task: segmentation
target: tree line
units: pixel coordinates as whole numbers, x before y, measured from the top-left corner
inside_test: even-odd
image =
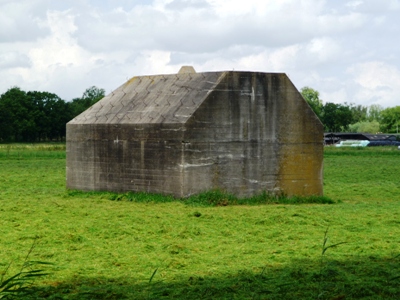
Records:
[[[65,139],[66,133],[66,123],[98,101],[105,96],[105,90],[93,86],[85,90],[81,98],[76,98],[69,102],[65,101],[55,94],[47,92],[31,91],[26,92],[17,87],[10,88],[9,90],[0,96],[0,142],[29,142],[52,141],[61,141]]]
[[[97,87],[93,86],[86,89],[80,98],[75,98],[70,101],[65,101],[55,94],[47,92],[31,91],[26,92],[17,87],[13,87],[0,96],[0,142],[25,142],[58,141],[65,140],[66,132],[66,123],[84,111],[105,96],[105,90]],[[384,109],[379,105],[368,106],[349,104],[323,103],[319,96],[319,92],[309,87],[303,87],[300,92],[304,98],[323,124],[326,132],[356,132],[375,133],[379,132],[392,133],[398,133],[400,122],[400,106]]]
[[[392,107],[384,109],[381,105],[373,105],[367,106],[343,103],[345,104],[339,104],[328,102],[324,104],[319,96],[319,92],[309,87],[303,87],[301,90],[301,94],[321,121],[323,123],[325,132],[344,132],[367,133],[376,133],[380,132],[387,133],[399,133],[400,121],[400,106]]]

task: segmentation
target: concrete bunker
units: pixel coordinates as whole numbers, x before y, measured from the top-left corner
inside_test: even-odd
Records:
[[[281,73],[244,72],[232,71],[196,73],[193,68],[187,67],[177,74],[134,77],[67,124],[67,189],[125,192],[130,191],[144,191],[154,193],[171,194],[179,198],[217,188],[241,197],[253,195],[265,191],[289,195],[323,195],[322,169],[323,165],[323,126],[287,76]]]

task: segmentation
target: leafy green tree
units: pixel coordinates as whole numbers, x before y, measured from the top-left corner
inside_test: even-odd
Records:
[[[377,104],[373,104],[368,107],[367,118],[370,121],[376,120],[376,121],[380,122],[381,118],[381,112],[383,111],[383,107],[382,106]]]
[[[26,94],[37,107],[35,118],[35,122],[37,126],[37,140],[59,140],[65,137],[65,125],[69,120],[70,116],[66,102],[55,94],[46,92],[31,91]]]
[[[17,87],[13,87],[0,96],[0,138],[4,141],[13,141],[17,142],[24,141],[34,141],[36,138],[36,132],[35,115],[37,114],[37,110],[34,104],[24,91]]]
[[[0,141],[30,142],[52,140],[59,140],[65,137],[65,125],[71,114],[68,112],[66,102],[53,93],[33,91],[26,92],[17,87],[10,89],[5,93],[0,96]]]
[[[381,111],[381,121],[380,123],[382,132],[391,133],[398,133],[400,128],[400,106],[395,106],[397,107],[388,108]]]
[[[323,109],[323,105],[322,101],[319,97],[319,92],[311,88],[306,86],[301,89],[301,93],[303,97],[320,120],[321,120],[322,113]]]
[[[86,89],[81,98],[74,98],[71,103],[70,101],[69,107],[71,112],[71,119],[78,115],[84,111],[97,102],[105,96],[105,90],[97,87],[96,86],[92,86],[92,87]]]
[[[374,134],[380,131],[380,124],[375,120],[371,121],[369,121],[359,122],[349,125],[349,130],[350,132],[363,133],[370,133]]]
[[[97,86],[93,86],[86,89],[82,96],[82,100],[83,99],[89,100],[91,105],[95,104],[97,102],[105,96],[105,90],[101,88],[95,87]]]
[[[368,108],[369,107],[365,106],[352,104],[349,106],[352,113],[353,122],[363,122],[367,120]]]
[[[10,89],[6,93],[1,95],[0,98],[0,141],[10,141],[13,139],[10,137],[14,136],[13,117],[13,110],[10,109],[11,99],[14,98]],[[19,88],[12,88],[15,89],[13,93],[17,93],[19,92]]]
[[[0,141],[31,142],[37,141],[58,140],[65,138],[66,134],[66,123],[78,114],[82,112],[105,96],[105,91],[94,86],[87,88],[81,97],[67,103],[55,94],[47,92],[32,91],[26,92],[17,87],[13,87],[0,96]]]
[[[337,104],[328,102],[323,106],[322,115],[322,122],[326,131],[335,132],[339,132],[348,130],[350,124],[352,123],[353,119],[351,110],[349,106],[341,104]]]

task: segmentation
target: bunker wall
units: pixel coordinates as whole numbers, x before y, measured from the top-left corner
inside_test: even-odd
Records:
[[[203,102],[185,100],[182,104],[192,102],[196,104],[196,109],[192,115],[190,107],[186,108],[191,117],[183,123],[121,124],[96,124],[71,122],[67,126],[67,187],[72,189],[89,190],[103,190],[120,192],[131,191],[142,191],[167,194],[182,197],[216,188],[222,189],[240,196],[249,196],[266,191],[291,195],[322,195],[323,126],[285,74],[238,72],[225,72],[218,80],[218,84],[211,90],[199,93],[207,95]],[[149,87],[147,92],[152,93]]]

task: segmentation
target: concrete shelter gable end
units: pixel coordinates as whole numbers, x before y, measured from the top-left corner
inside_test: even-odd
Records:
[[[265,191],[290,195],[322,195],[323,133],[322,125],[287,76],[282,73],[240,72],[230,71],[197,73],[192,69],[177,74],[134,77],[67,124],[67,187],[81,190],[143,191],[168,194],[182,197],[216,188],[242,196],[249,196]]]

